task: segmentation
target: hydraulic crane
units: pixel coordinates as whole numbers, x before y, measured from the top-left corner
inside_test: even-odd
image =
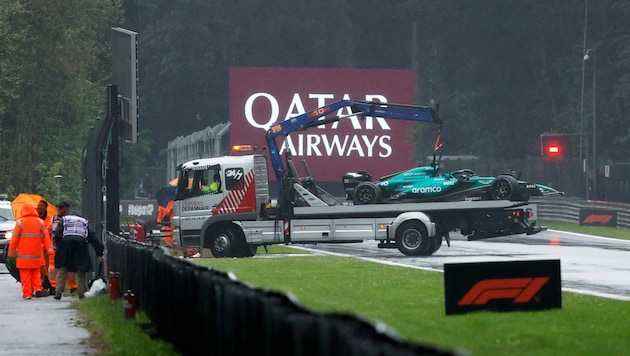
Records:
[[[287,176],[287,170],[282,161],[279,148],[276,139],[279,136],[287,136],[292,132],[305,130],[314,127],[335,122],[349,117],[358,116],[365,118],[366,116],[377,117],[388,119],[407,120],[433,123],[441,126],[441,121],[438,115],[438,106],[421,106],[401,104],[348,100],[340,100],[330,104],[304,113],[273,125],[267,132],[266,139],[272,166],[274,170],[278,186],[280,186],[282,179]],[[351,109],[352,114],[327,117],[325,116],[336,113],[347,106]]]

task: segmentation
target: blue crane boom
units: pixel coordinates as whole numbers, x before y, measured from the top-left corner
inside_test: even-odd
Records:
[[[433,123],[441,125],[441,121],[438,115],[438,106],[433,107],[402,104],[363,101],[345,100],[340,100],[330,104],[304,113],[273,125],[267,132],[266,139],[272,164],[278,184],[287,175],[287,171],[282,161],[276,139],[279,136],[286,136],[295,131],[301,131],[314,127],[335,122],[345,118],[356,116],[364,117],[368,116],[389,119],[393,119],[417,121]],[[343,116],[325,117],[328,115],[346,107],[350,107],[352,114]]]

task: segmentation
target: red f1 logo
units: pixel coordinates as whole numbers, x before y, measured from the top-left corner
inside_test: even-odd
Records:
[[[600,215],[592,214],[585,218],[583,221],[584,224],[590,224],[597,223],[605,225],[609,223],[613,217],[612,215]]]
[[[533,278],[517,278],[495,279],[488,279],[477,282],[462,298],[457,305],[480,305],[487,304],[490,300],[497,299],[513,299],[513,303],[527,303],[531,301],[539,290],[542,288],[549,279],[549,277],[537,277]]]

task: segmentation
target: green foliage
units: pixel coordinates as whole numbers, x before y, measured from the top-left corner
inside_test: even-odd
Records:
[[[60,174],[65,177],[60,181],[62,198],[76,202],[80,200],[82,185],[82,152],[88,132],[104,106],[104,89],[109,67],[102,59],[109,51],[108,38],[106,43],[101,32],[119,21],[120,11],[115,2],[99,2],[76,0],[53,2],[46,0],[35,0],[21,3],[5,1],[1,11],[13,11],[10,16],[0,16],[0,29],[18,29],[2,40],[7,42],[11,57],[0,56],[0,62],[11,61],[13,74],[9,79],[12,85],[4,87],[11,90],[12,95],[4,96],[0,105],[0,123],[2,139],[0,150],[0,162],[4,168],[0,191],[39,193],[52,200],[57,200],[57,184],[52,176]]]
[[[17,55],[19,50],[26,43],[26,35],[25,24],[22,17],[24,16],[24,9],[19,1],[9,0],[1,0],[0,3],[0,115],[4,112],[10,101],[19,95],[18,89],[21,81],[20,74],[20,68],[21,64]]]

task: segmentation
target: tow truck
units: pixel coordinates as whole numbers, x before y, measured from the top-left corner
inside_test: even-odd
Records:
[[[266,133],[268,152],[275,175],[278,192],[277,199],[271,200],[267,156],[259,153],[196,159],[178,165],[178,183],[174,200],[173,234],[175,241],[183,247],[198,248],[209,248],[214,257],[252,257],[260,246],[284,244],[353,243],[377,239],[379,248],[396,248],[407,256],[429,256],[438,251],[444,239],[450,247],[449,232],[458,231],[471,240],[518,234],[534,234],[545,228],[536,226],[536,205],[525,202],[503,200],[408,203],[361,205],[342,203],[318,187],[305,160],[306,177],[299,177],[291,153],[287,149],[284,162],[275,138],[354,116],[368,116],[433,123],[441,126],[437,106],[425,106],[346,100],[340,100],[275,124]],[[350,115],[326,117],[348,107],[352,110]],[[204,187],[219,179],[218,190],[211,192]]]

